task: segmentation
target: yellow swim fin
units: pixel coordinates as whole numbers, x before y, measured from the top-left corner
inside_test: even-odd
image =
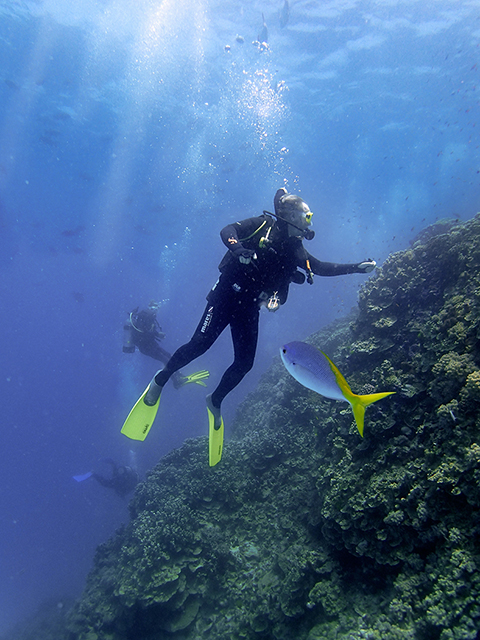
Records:
[[[187,384],[193,383],[202,386],[206,387],[207,386],[204,380],[209,378],[209,371],[205,370],[201,370],[189,375],[183,377],[180,381],[178,388],[179,388]]]
[[[211,396],[207,396],[207,410],[209,421],[209,466],[212,467],[216,465],[221,460],[223,448],[224,432],[224,424],[223,419],[218,410],[216,411],[211,402]]]
[[[200,370],[202,371],[196,371],[188,376],[179,377],[179,381],[175,380],[174,383],[176,389],[179,389],[187,384],[199,384],[202,388],[207,386],[204,381],[210,376],[210,372],[205,369]]]
[[[144,441],[147,436],[154,421],[159,407],[160,394],[156,402],[153,406],[145,404],[144,400],[147,393],[150,388],[149,384],[130,412],[121,430],[121,433],[131,439],[135,440]]]

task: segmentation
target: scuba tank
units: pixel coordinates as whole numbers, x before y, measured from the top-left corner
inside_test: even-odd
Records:
[[[133,328],[129,322],[124,325],[123,330],[123,353],[135,353],[135,345],[133,341],[133,334],[132,336]]]

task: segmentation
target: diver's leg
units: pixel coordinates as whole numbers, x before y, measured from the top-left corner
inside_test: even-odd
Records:
[[[172,356],[169,352],[162,348],[155,338],[152,338],[141,343],[139,342],[137,345],[141,353],[163,363],[164,366],[168,363]],[[175,387],[177,388],[181,387],[184,377],[179,370],[174,372],[172,376]]]
[[[99,484],[107,488],[113,488],[114,484],[113,486],[112,478],[106,478],[97,473],[93,473],[92,476]]]
[[[154,406],[157,402],[161,394],[163,388],[168,381],[175,373],[208,350],[219,336],[227,325],[229,321],[225,306],[221,304],[213,304],[208,302],[201,319],[190,341],[177,349],[166,364],[163,370],[158,371],[153,378],[144,397],[144,403],[150,406]]]
[[[190,341],[177,349],[167,363],[164,369],[158,372],[154,378],[156,385],[163,387],[171,376],[177,371],[205,353],[213,344],[228,324],[228,316],[223,305],[216,305],[208,303],[200,321]]]
[[[237,306],[237,312],[233,317],[231,321],[231,331],[234,350],[234,360],[232,364],[225,372],[219,384],[208,400],[216,409],[220,408],[222,402],[226,395],[236,387],[253,366],[256,350],[258,337],[259,309],[255,306],[248,310],[248,313],[239,314]]]
[[[136,345],[141,353],[165,364],[168,362],[172,355],[161,347],[154,337],[148,336],[149,337],[141,341],[137,341]]]

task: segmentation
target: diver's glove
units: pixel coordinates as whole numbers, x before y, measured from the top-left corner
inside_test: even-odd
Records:
[[[245,265],[250,264],[251,261],[256,258],[256,254],[254,250],[246,249],[242,247],[237,247],[233,252],[235,256],[239,259],[240,263],[245,264]]]
[[[306,277],[301,271],[296,270],[292,275],[290,279],[291,284],[292,283],[298,284],[300,285],[305,283]]]
[[[376,261],[372,259],[369,259],[362,262],[357,265],[358,271],[361,273],[368,273],[374,270],[376,266]]]
[[[187,376],[178,376],[174,381],[174,385],[177,389],[182,387],[190,383],[198,384],[198,385],[206,387],[208,385],[203,381],[209,377],[209,371],[205,370],[201,370]]]

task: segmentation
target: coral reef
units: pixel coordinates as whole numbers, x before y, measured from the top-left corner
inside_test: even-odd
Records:
[[[356,393],[393,390],[398,393],[367,409],[364,439],[359,438],[349,405],[325,399],[305,389],[289,376],[278,359],[238,410],[232,440],[226,443],[222,463],[210,470],[206,462],[207,438],[190,440],[164,458],[137,489],[130,506],[131,522],[99,549],[83,595],[70,614],[64,637],[70,640],[194,640],[203,636],[213,640],[267,639],[326,640],[479,640],[480,636],[480,341],[480,219],[479,215],[463,225],[452,222],[420,236],[410,249],[393,254],[361,290],[356,313],[314,334],[309,340],[330,355]]]

